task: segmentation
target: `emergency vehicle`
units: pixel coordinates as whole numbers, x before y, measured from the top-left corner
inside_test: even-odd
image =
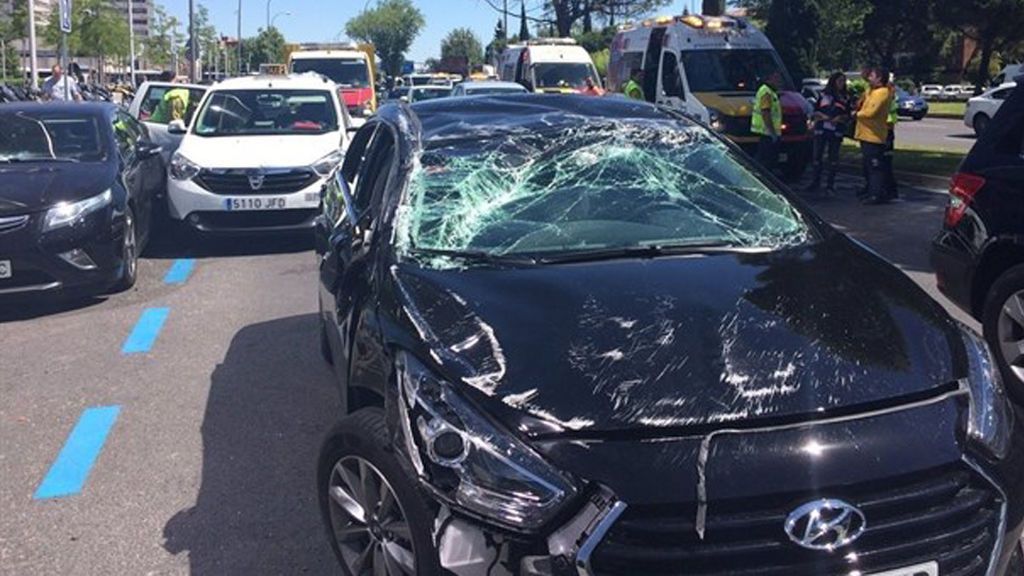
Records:
[[[498,62],[498,73],[501,80],[520,83],[531,91],[539,93],[578,93],[586,86],[586,79],[590,78],[597,87],[603,86],[589,53],[572,38],[543,38],[529,41],[523,44],[510,45],[502,54]]]
[[[689,14],[680,16],[664,16],[620,27],[612,43],[608,73],[609,89],[620,92],[636,69],[644,72],[642,86],[646,100],[678,109],[700,119],[748,151],[756,149],[759,137],[751,132],[751,116],[754,110],[754,97],[761,80],[778,71],[783,79],[780,100],[783,109],[782,142],[780,160],[787,177],[800,177],[811,159],[813,133],[809,124],[811,107],[798,91],[769,40],[762,32],[742,18],[724,16],[714,17]]]
[[[362,44],[347,43],[323,47],[307,45],[292,51],[289,56],[289,67],[292,73],[316,72],[330,79],[339,87],[341,95],[351,117],[358,120],[371,116],[377,110],[377,96],[375,91],[374,56],[375,52],[372,45]]]

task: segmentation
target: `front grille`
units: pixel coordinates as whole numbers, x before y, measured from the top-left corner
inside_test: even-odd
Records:
[[[0,233],[16,230],[25,225],[29,219],[29,215],[19,215],[21,216],[5,217],[0,217]]]
[[[320,212],[316,209],[291,209],[287,210],[255,211],[209,212],[201,212],[195,213],[198,219],[197,225],[201,230],[212,231],[243,231],[247,229],[283,229],[290,228],[295,229],[312,228],[314,219]]]
[[[943,576],[983,576],[998,535],[1001,500],[991,487],[972,473],[956,468],[864,485],[823,490],[813,494],[793,494],[732,501],[710,502],[704,542],[695,534],[695,506],[638,506],[628,508],[597,549],[592,563],[598,576],[627,575],[685,575],[789,576],[850,573],[855,570],[867,574],[936,561]],[[840,498],[860,508],[867,520],[865,533],[853,544],[832,553],[804,550],[789,540],[783,529],[787,515],[799,505],[823,497]]]
[[[262,183],[255,190],[250,177],[252,171],[238,170],[217,170],[203,169],[194,181],[201,187],[213,193],[223,195],[262,195],[287,194],[300,191],[314,183],[317,179],[316,173],[308,169],[299,169],[280,171],[272,171],[263,173]]]

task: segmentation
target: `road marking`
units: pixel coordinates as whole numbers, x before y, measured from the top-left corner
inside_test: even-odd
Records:
[[[144,310],[133,330],[123,344],[122,353],[127,355],[147,352],[152,348],[169,313],[170,308],[150,308]]]
[[[169,284],[182,284],[186,282],[193,270],[195,263],[195,259],[176,259],[167,272],[164,278],[164,283]]]
[[[81,491],[96,460],[120,412],[120,406],[92,407],[84,411],[50,469],[34,494],[34,499],[42,499],[55,498],[77,494]]]

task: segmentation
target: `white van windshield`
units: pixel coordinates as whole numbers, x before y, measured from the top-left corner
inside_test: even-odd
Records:
[[[340,86],[345,87],[363,88],[369,86],[369,76],[366,61],[361,59],[315,58],[295,59],[292,64],[292,71],[296,73],[315,72],[325,76]]]
[[[214,92],[205,102],[195,129],[195,134],[206,137],[216,136],[251,135],[320,134],[339,130],[331,92],[311,90],[269,90],[223,90]]]
[[[595,85],[599,85],[599,81],[595,74],[593,66],[587,63],[537,63],[533,67],[536,88],[568,88],[581,89],[585,87],[587,77],[591,78]]]
[[[774,51],[759,49],[755,50],[704,50],[682,51],[681,56],[690,92],[729,92],[744,91],[755,92],[759,87],[759,83],[774,72],[779,72],[783,79],[783,91],[793,91],[792,83]]]

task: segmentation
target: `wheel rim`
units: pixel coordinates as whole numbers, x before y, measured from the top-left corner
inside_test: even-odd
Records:
[[[412,576],[416,574],[415,549],[406,515],[391,486],[377,468],[359,456],[348,456],[339,460],[332,470],[327,488],[332,534],[341,553],[342,559],[349,573],[355,576]]]
[[[137,245],[133,214],[129,209],[125,215],[125,229],[123,251],[124,264],[126,268],[126,272],[125,276],[132,279],[135,275],[137,263],[136,253]]]
[[[997,325],[997,333],[999,345],[999,351],[1004,361],[1018,381],[1024,381],[1024,289],[1009,296],[1000,309]]]

